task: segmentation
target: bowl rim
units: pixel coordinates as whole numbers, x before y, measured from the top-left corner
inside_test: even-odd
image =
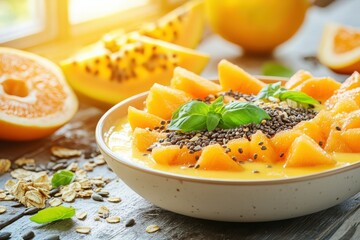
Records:
[[[208,178],[202,177],[198,177],[167,172],[148,167],[138,164],[130,159],[127,159],[113,152],[106,144],[102,132],[105,120],[120,107],[129,103],[148,94],[149,91],[137,94],[118,103],[105,112],[96,125],[95,136],[97,144],[101,151],[115,160],[133,169],[146,173],[156,175],[162,177],[174,179],[182,181],[222,185],[267,185],[284,184],[308,181],[327,177],[349,171],[360,167],[360,161],[355,163],[350,164],[316,173],[300,176],[286,178],[274,179],[245,180],[233,179]],[[273,82],[275,78],[261,78],[269,81],[269,82]],[[278,80],[284,80],[284,78],[278,78]]]

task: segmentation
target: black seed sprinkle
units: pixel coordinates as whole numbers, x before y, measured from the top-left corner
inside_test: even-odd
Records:
[[[256,152],[253,156],[254,160],[257,159],[257,155],[258,156]]]
[[[238,148],[238,151],[241,155],[243,153],[243,149],[242,148]]]
[[[341,128],[338,126],[337,126],[334,128],[338,131],[341,131]]]
[[[21,235],[22,239],[27,240],[33,239],[35,236],[34,232],[32,231],[29,231],[25,232],[25,233]]]
[[[284,153],[282,153],[278,156],[280,156],[281,159],[284,155]]]
[[[263,142],[259,142],[258,145],[260,145],[260,146],[264,144]]]
[[[321,141],[320,140],[318,144],[320,145],[318,146],[323,146],[323,142]]]
[[[263,145],[262,147],[261,145],[261,150],[267,150],[267,147]]]
[[[259,173],[261,172],[257,170],[253,170],[253,173]]]
[[[125,227],[131,227],[135,225],[136,223],[134,219],[132,218],[128,220],[127,221],[125,225]]]

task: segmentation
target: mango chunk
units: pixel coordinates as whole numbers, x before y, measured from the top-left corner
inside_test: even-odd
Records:
[[[343,139],[345,142],[353,152],[358,153],[360,153],[360,128],[352,128],[354,129],[350,129],[346,130],[341,134]]]
[[[303,70],[299,70],[292,76],[290,78],[285,84],[285,88],[290,89],[292,89],[296,87],[305,81],[313,77],[311,73],[307,71]]]
[[[137,109],[131,106],[129,106],[128,111],[128,120],[130,125],[133,130],[137,127],[140,128],[150,128],[152,129],[156,127],[161,125],[161,122],[165,120],[155,115],[149,113],[142,110]]]
[[[248,139],[244,138],[238,138],[240,139],[236,139],[230,140],[227,144],[227,146],[230,150],[230,152],[228,152],[228,155],[232,157],[235,157],[237,161],[243,161],[248,160],[251,156],[250,147],[250,143]]]
[[[242,166],[236,162],[231,159],[225,152],[225,149],[218,144],[213,144],[215,145],[210,145],[204,148],[202,153],[198,161],[197,160],[198,169],[209,170],[235,171],[239,171],[243,170]]]
[[[295,139],[295,140],[292,144],[289,150],[284,167],[309,167],[323,165],[332,165],[336,164],[336,162],[331,155],[321,148],[313,139],[306,135],[302,135]]]
[[[233,64],[226,60],[221,60],[219,64],[218,63],[219,81],[221,86],[224,91],[230,90],[239,91],[240,93],[251,94],[257,94],[266,84],[246,72],[241,68]]]
[[[301,131],[297,130],[289,129],[291,130],[287,130],[281,131],[276,134],[271,138],[271,142],[274,147],[274,149],[277,154],[278,158],[280,158],[280,160],[284,160],[291,145],[295,139],[303,134]]]
[[[146,129],[140,128],[135,128],[135,130],[133,132],[133,145],[140,151],[147,151],[147,150],[149,147],[160,139],[166,137],[166,134],[155,131],[150,131]]]
[[[172,88],[178,89],[188,93],[195,99],[199,98],[202,99],[206,97],[211,94],[216,94],[221,91],[221,86],[218,84],[200,76],[183,68],[178,67],[175,68],[173,77],[170,84]]]
[[[328,152],[328,153],[335,152],[340,152],[351,153],[352,151],[350,148],[343,139],[342,135],[342,131],[336,130],[337,129],[332,129],[330,132],[329,136],[326,141],[326,146],[325,144],[324,150]]]
[[[259,130],[256,133],[251,136],[250,146],[251,158],[255,161],[269,163],[273,163],[279,160],[278,156],[275,151],[270,140],[271,139],[268,139],[266,135]]]

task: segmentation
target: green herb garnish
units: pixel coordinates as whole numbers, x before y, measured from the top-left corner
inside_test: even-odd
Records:
[[[75,176],[76,175],[72,172],[67,170],[61,170],[54,174],[51,181],[53,189],[54,188],[56,188],[60,186],[64,186],[69,184],[74,180]]]
[[[264,87],[263,88],[258,94],[256,98],[257,99],[268,99],[272,97],[274,98],[278,98],[280,101],[284,101],[288,99],[303,105],[305,106],[314,105],[318,105],[319,103],[318,101],[304,93],[299,91],[294,91],[288,90],[282,87],[281,86],[281,82],[276,82],[278,83],[269,84]]]
[[[270,116],[261,108],[251,103],[243,102],[232,102],[224,105],[222,95],[210,104],[205,103],[197,100],[193,100],[182,105],[173,113],[171,121],[167,128],[170,130],[179,130],[185,132],[200,130],[205,130],[211,131],[218,127],[225,129],[233,128],[250,123],[259,123],[264,119],[270,119]]]
[[[289,77],[293,75],[294,73],[294,71],[288,67],[278,63],[274,62],[267,62],[263,64],[262,69],[262,74],[268,76],[274,76]]]
[[[59,220],[62,220],[70,218],[75,215],[75,209],[70,207],[58,206],[56,207],[47,208],[45,209],[40,211],[36,214],[31,217],[30,218],[31,221],[41,224],[48,223]]]

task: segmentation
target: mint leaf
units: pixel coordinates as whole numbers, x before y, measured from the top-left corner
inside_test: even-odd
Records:
[[[221,114],[213,112],[209,112],[206,120],[206,126],[208,131],[211,131],[215,129],[218,125],[221,119]]]
[[[263,64],[262,69],[262,74],[268,76],[276,76],[287,77],[291,77],[294,73],[294,71],[288,67],[278,63],[274,62],[267,62]]]
[[[167,127],[170,130],[180,130],[186,132],[196,130],[202,130],[206,128],[207,117],[209,110],[209,105],[200,101],[194,100],[180,106],[173,114],[171,121]]]
[[[56,188],[60,186],[64,186],[69,184],[75,179],[75,175],[73,172],[66,170],[61,170],[54,174],[51,181],[53,189],[54,188]]]
[[[288,99],[303,105],[306,106],[311,105],[315,105],[319,104],[319,102],[313,98],[302,92],[298,91],[291,91],[281,87],[281,82],[276,82],[278,83],[269,84],[264,87],[263,88],[258,94],[255,99],[269,99],[269,97],[273,97],[277,98],[282,101],[284,101]]]
[[[58,206],[56,207],[47,208],[45,209],[40,211],[36,214],[31,217],[30,218],[31,221],[41,224],[47,223],[59,220],[67,219],[70,218],[75,215],[75,209],[70,207]]]
[[[259,107],[253,104],[245,102],[231,102],[225,106],[224,113],[222,114],[222,118],[219,126],[226,129],[230,128],[234,128],[243,125],[253,123],[260,123],[264,119],[270,119],[270,116],[266,112],[266,111]]]

